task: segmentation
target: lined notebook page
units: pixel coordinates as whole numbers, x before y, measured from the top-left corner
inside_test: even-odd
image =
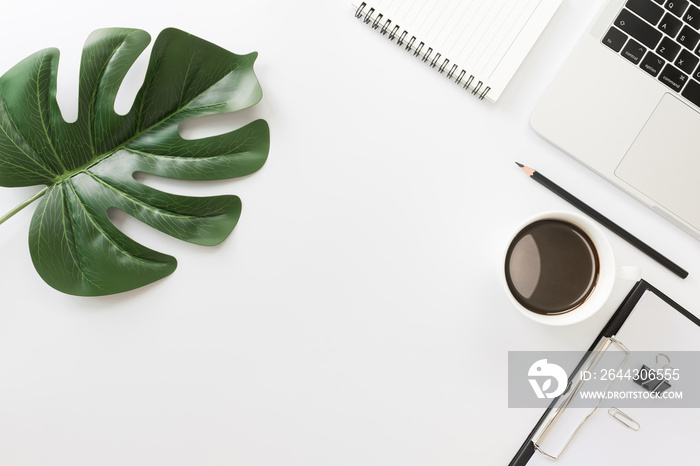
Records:
[[[438,53],[442,54],[437,65],[442,65],[445,59],[449,60],[446,71],[457,65],[456,78],[463,68],[466,73],[466,79],[473,75],[475,85],[480,81],[490,88],[486,98],[492,101],[496,100],[560,4],[560,0],[368,0],[364,13],[374,8],[373,20],[381,14],[380,26],[390,19],[389,32],[399,25],[398,35],[407,30],[406,43],[415,36],[415,47],[421,42],[425,43],[423,54],[430,48],[434,49],[431,59]]]

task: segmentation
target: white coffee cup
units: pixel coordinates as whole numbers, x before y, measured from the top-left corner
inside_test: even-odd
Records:
[[[515,307],[524,315],[540,323],[551,325],[570,325],[581,321],[593,315],[603,307],[609,299],[617,282],[621,280],[638,281],[641,275],[639,268],[628,266],[617,266],[611,245],[602,230],[593,220],[578,213],[562,211],[551,211],[538,214],[522,222],[515,230],[508,240],[501,264],[501,277],[506,293]],[[541,220],[554,220],[567,222],[581,229],[590,239],[594,246],[598,259],[598,276],[595,285],[583,302],[571,310],[557,314],[541,314],[529,309],[519,302],[509,288],[506,277],[506,260],[510,246],[522,230],[533,223]]]

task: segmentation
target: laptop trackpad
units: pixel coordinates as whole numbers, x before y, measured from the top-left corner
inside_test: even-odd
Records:
[[[700,230],[700,181],[698,177],[700,170],[700,113],[671,95],[666,94],[663,98],[630,148],[615,172],[617,176],[695,228]]]

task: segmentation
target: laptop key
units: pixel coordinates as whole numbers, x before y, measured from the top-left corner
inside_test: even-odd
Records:
[[[694,80],[689,80],[688,84],[681,94],[681,95],[689,100],[696,105],[700,107],[700,83]]]
[[[633,39],[630,39],[629,41],[622,51],[622,56],[626,58],[633,63],[638,64],[646,52],[647,49],[639,43]]]
[[[661,38],[662,33],[628,10],[623,9],[615,21],[614,25],[636,39],[648,48],[655,48]]]
[[[671,37],[675,37],[682,27],[683,25],[682,21],[671,14],[667,12],[657,27],[657,28],[666,34]]]
[[[664,9],[660,7],[651,0],[628,0],[625,6],[632,11],[641,17],[654,25],[656,25],[664,14]]]
[[[684,26],[683,28],[676,38],[677,42],[691,50],[693,50],[700,40],[700,35],[688,26]]]
[[[668,63],[663,69],[658,79],[669,87],[679,93],[683,87],[689,79],[687,74],[684,73],[672,65]]]
[[[700,10],[695,6],[691,5],[688,10],[683,17],[683,21],[684,21],[697,30],[700,29]]]
[[[615,51],[615,52],[619,52],[622,48],[627,40],[628,36],[618,29],[612,26],[603,39],[603,44],[609,47]]]
[[[678,17],[681,17],[684,13],[689,4],[688,0],[670,0],[666,2],[665,8],[672,13]]]
[[[639,66],[646,72],[655,77],[659,74],[666,61],[660,57],[652,52],[649,52],[644,58]]]
[[[700,62],[700,58],[699,58],[687,50],[682,50],[680,54],[674,63],[676,67],[688,74],[692,73]]]
[[[674,60],[681,48],[681,46],[674,41],[666,37],[661,41],[661,42],[657,48],[656,51],[659,55],[669,61],[674,61]]]

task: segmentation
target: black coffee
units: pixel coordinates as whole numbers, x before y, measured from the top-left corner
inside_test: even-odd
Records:
[[[541,220],[528,225],[513,240],[507,252],[505,264],[506,281],[511,292],[518,302],[528,309],[536,313],[547,315],[561,314],[573,310],[584,302],[595,288],[599,273],[599,263],[597,251],[589,236],[578,227],[565,221],[555,220]]]

